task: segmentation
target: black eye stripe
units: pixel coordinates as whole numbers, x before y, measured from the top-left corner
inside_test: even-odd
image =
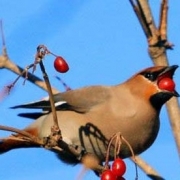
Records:
[[[143,76],[151,81],[155,81],[157,79],[158,73],[152,72],[144,72],[140,74],[143,75]]]

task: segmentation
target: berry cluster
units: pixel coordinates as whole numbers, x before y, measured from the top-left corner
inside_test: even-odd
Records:
[[[120,132],[117,132],[110,138],[107,149],[106,153],[106,157],[104,166],[104,170],[102,172],[101,177],[100,175],[101,180],[124,180],[126,179],[122,176],[125,174],[126,170],[126,165],[124,161],[120,158],[121,146],[124,143],[129,149],[135,162],[135,156],[132,148],[128,141],[124,138]],[[109,158],[111,153],[112,155],[112,151],[114,148],[114,160],[111,166],[109,164]],[[135,164],[136,170],[136,178],[134,179],[138,179],[138,175],[136,162]]]
[[[120,158],[116,158],[112,164],[111,169],[108,169],[103,172],[101,176],[101,180],[124,180],[124,178],[122,177],[126,171],[126,165],[124,161]]]

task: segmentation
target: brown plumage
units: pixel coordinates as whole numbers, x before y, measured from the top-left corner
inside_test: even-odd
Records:
[[[160,124],[159,117],[161,106],[173,96],[179,96],[175,90],[169,91],[161,87],[161,90],[158,86],[159,81],[166,77],[172,79],[174,72],[178,66],[168,66],[170,67],[160,66],[148,68],[138,73],[123,83],[115,86],[92,86],[60,93],[54,96],[59,124],[62,132],[63,140],[69,144],[84,148],[87,152],[95,154],[103,162],[109,138],[115,133],[120,132],[128,141],[136,154],[141,153],[151,146],[158,134]],[[13,108],[39,108],[44,110],[44,111],[41,117],[40,114],[21,114],[21,116],[32,117],[40,116],[37,120],[24,129],[26,131],[41,138],[49,136],[51,127],[53,124],[52,114],[50,111],[50,105],[48,100],[28,104],[16,106]],[[0,141],[0,152],[2,153],[15,148],[26,147],[36,147],[36,144],[26,144],[23,142],[16,142],[10,138],[2,138]],[[74,163],[79,161],[72,158],[67,152],[63,152],[57,155],[62,159],[69,163]],[[123,157],[129,157],[131,154],[126,145],[122,145],[120,156]]]

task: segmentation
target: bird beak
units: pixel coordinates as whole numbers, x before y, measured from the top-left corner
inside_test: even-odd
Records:
[[[173,76],[175,72],[175,70],[180,66],[176,65],[171,65],[173,66],[169,66],[162,69],[159,73],[157,78],[158,84],[162,79],[166,78],[170,78],[174,84],[175,84],[173,80]],[[172,93],[173,96],[178,97],[180,96],[178,92],[174,89],[175,90],[169,92]]]

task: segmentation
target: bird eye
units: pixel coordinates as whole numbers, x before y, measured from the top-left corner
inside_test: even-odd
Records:
[[[153,81],[157,78],[155,77],[154,76],[152,73],[148,72],[144,74],[144,78],[145,77],[151,81]]]

